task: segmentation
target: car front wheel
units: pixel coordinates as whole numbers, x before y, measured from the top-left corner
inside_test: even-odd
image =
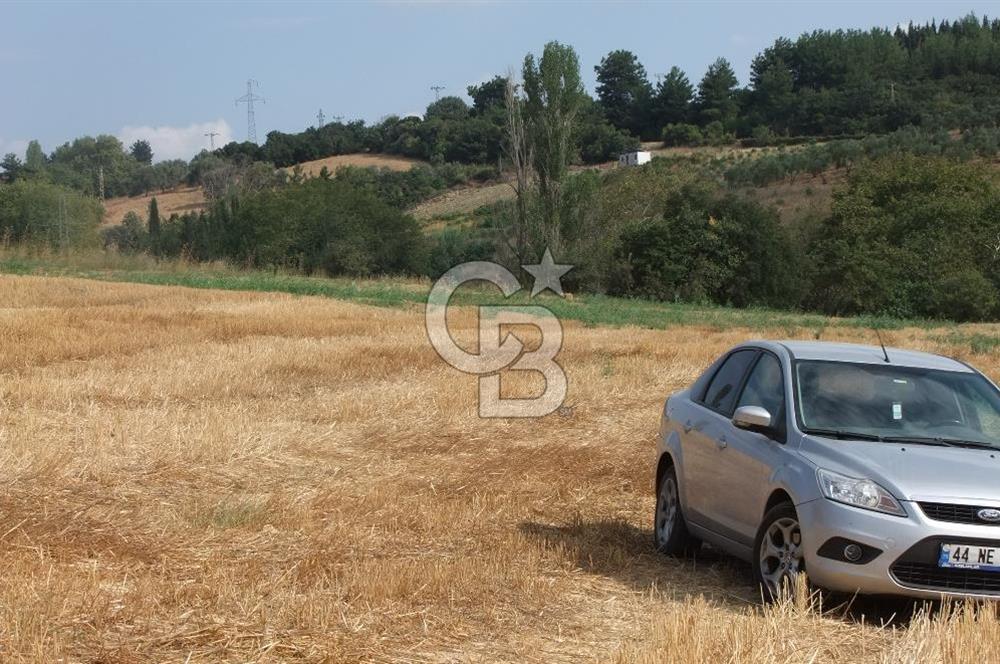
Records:
[[[767,512],[756,537],[754,549],[754,577],[760,588],[765,601],[773,602],[784,593],[792,592],[798,576],[805,573],[801,529],[794,506],[786,502],[776,506]]]
[[[689,533],[681,508],[677,478],[673,466],[663,474],[658,488],[654,524],[654,542],[658,551],[670,555],[678,556],[695,552],[700,546],[701,542]]]

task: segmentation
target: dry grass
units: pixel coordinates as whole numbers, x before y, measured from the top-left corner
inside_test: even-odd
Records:
[[[338,155],[299,164],[304,175],[312,177],[318,176],[324,165],[330,174],[335,174],[338,169],[345,166],[386,168],[397,171],[408,171],[416,165],[428,163],[420,160],[400,156],[370,153]],[[283,169],[291,173],[294,166]]]
[[[183,214],[187,212],[203,210],[207,205],[203,190],[199,187],[179,187],[173,190],[165,192],[155,192],[142,196],[114,198],[105,200],[104,206],[106,213],[104,220],[104,225],[113,225],[120,224],[127,213],[131,211],[137,214],[143,219],[147,219],[150,200],[155,197],[161,217],[165,218],[174,213]]]
[[[475,379],[450,370],[430,351],[419,310],[375,308],[318,298],[197,290],[38,277],[1,277],[0,299],[0,660],[10,661],[162,662],[273,661],[725,661],[734,662],[809,661],[864,662],[987,661],[1000,652],[1000,630],[993,612],[919,615],[886,629],[860,617],[865,612],[887,615],[879,605],[826,617],[794,600],[767,612],[758,608],[745,566],[708,550],[696,561],[668,560],[651,552],[651,465],[658,409],[663,395],[688,381],[725,346],[768,330],[677,327],[666,331],[567,327],[562,361],[570,377],[569,410],[538,421],[482,421],[475,416]],[[893,344],[962,353],[997,376],[1000,357],[947,345],[954,331],[906,329],[885,333]],[[848,328],[830,328],[830,339],[865,334]],[[468,333],[475,319],[462,311],[455,320]],[[968,334],[997,335],[997,326],[975,326]]]
[[[514,198],[514,190],[507,182],[487,185],[472,185],[450,190],[421,203],[409,210],[417,220],[425,222],[437,219],[471,214],[481,207],[495,203],[502,200],[509,200]]]

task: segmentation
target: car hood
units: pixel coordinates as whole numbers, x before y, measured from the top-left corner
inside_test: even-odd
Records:
[[[808,435],[803,437],[800,452],[810,461],[819,467],[854,477],[865,477],[877,482],[901,500],[1000,505],[1000,450],[993,452],[973,449],[925,445],[827,439]]]

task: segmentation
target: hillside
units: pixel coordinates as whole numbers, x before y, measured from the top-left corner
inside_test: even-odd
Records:
[[[514,192],[508,183],[470,184],[443,192],[415,206],[410,212],[429,229],[470,216],[481,207],[513,198]],[[827,209],[832,186],[842,176],[832,173],[818,176],[804,176],[745,191],[751,196],[776,207],[785,219],[794,218],[808,212]],[[150,199],[156,196],[162,217],[205,209],[206,200],[200,187],[181,187],[170,191],[141,196],[113,198],[105,202],[105,225],[119,225],[127,212],[132,211],[146,218]],[[306,177],[317,177],[325,166],[331,174],[345,166],[386,168],[395,171],[405,171],[427,162],[393,155],[359,153],[333,156],[298,164]],[[642,149],[650,151],[654,157],[695,157],[705,160],[720,160],[749,159],[775,152],[776,148],[748,148],[733,146],[665,147],[656,142],[643,144]],[[605,170],[616,168],[618,163],[611,161],[597,165],[572,167],[574,171],[593,169]],[[291,173],[295,167],[286,167],[284,171]],[[789,151],[800,149],[792,146]]]
[[[107,199],[104,204],[106,214],[104,220],[105,225],[119,225],[129,211],[136,212],[142,219],[147,217],[150,199],[156,197],[161,216],[168,217],[174,213],[180,214],[205,209],[207,202],[201,187],[192,187],[182,186],[166,192],[154,192],[147,195],[128,197],[120,197]],[[343,166],[372,167],[385,168],[396,171],[405,171],[418,164],[426,163],[419,160],[380,154],[350,154],[335,156],[303,163],[299,165],[306,176],[317,177],[324,166],[332,173]],[[294,167],[283,169],[290,173]]]
[[[368,153],[358,153],[354,154],[337,155],[302,163],[298,165],[306,176],[318,176],[324,165],[332,175],[337,169],[347,166],[385,168],[396,171],[406,171],[417,165],[428,163],[421,160],[392,155]],[[284,168],[285,171],[291,173],[295,166]]]
[[[154,192],[147,195],[106,199],[104,203],[105,212],[104,225],[111,225],[120,224],[128,212],[134,212],[144,219],[147,218],[150,200],[155,197],[157,201],[158,208],[161,216],[168,217],[173,213],[181,214],[192,211],[197,211],[205,208],[206,200],[201,187],[182,187],[166,192]]]

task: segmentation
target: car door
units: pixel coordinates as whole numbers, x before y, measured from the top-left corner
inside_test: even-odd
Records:
[[[752,545],[770,489],[770,478],[781,461],[781,445],[785,435],[787,414],[784,381],[780,360],[770,352],[764,351],[754,361],[736,404],[736,408],[744,406],[759,406],[768,410],[776,427],[773,435],[742,429],[729,422],[724,445],[717,446],[713,465],[716,470],[716,481],[712,493],[711,515],[720,527],[720,532],[747,545]]]
[[[682,421],[681,440],[684,478],[682,482],[688,519],[713,530],[718,530],[712,494],[719,483],[718,470],[718,447],[725,442],[733,409],[748,370],[756,358],[759,350],[751,348],[734,350],[719,366],[703,393],[691,395],[692,406],[687,417]]]

